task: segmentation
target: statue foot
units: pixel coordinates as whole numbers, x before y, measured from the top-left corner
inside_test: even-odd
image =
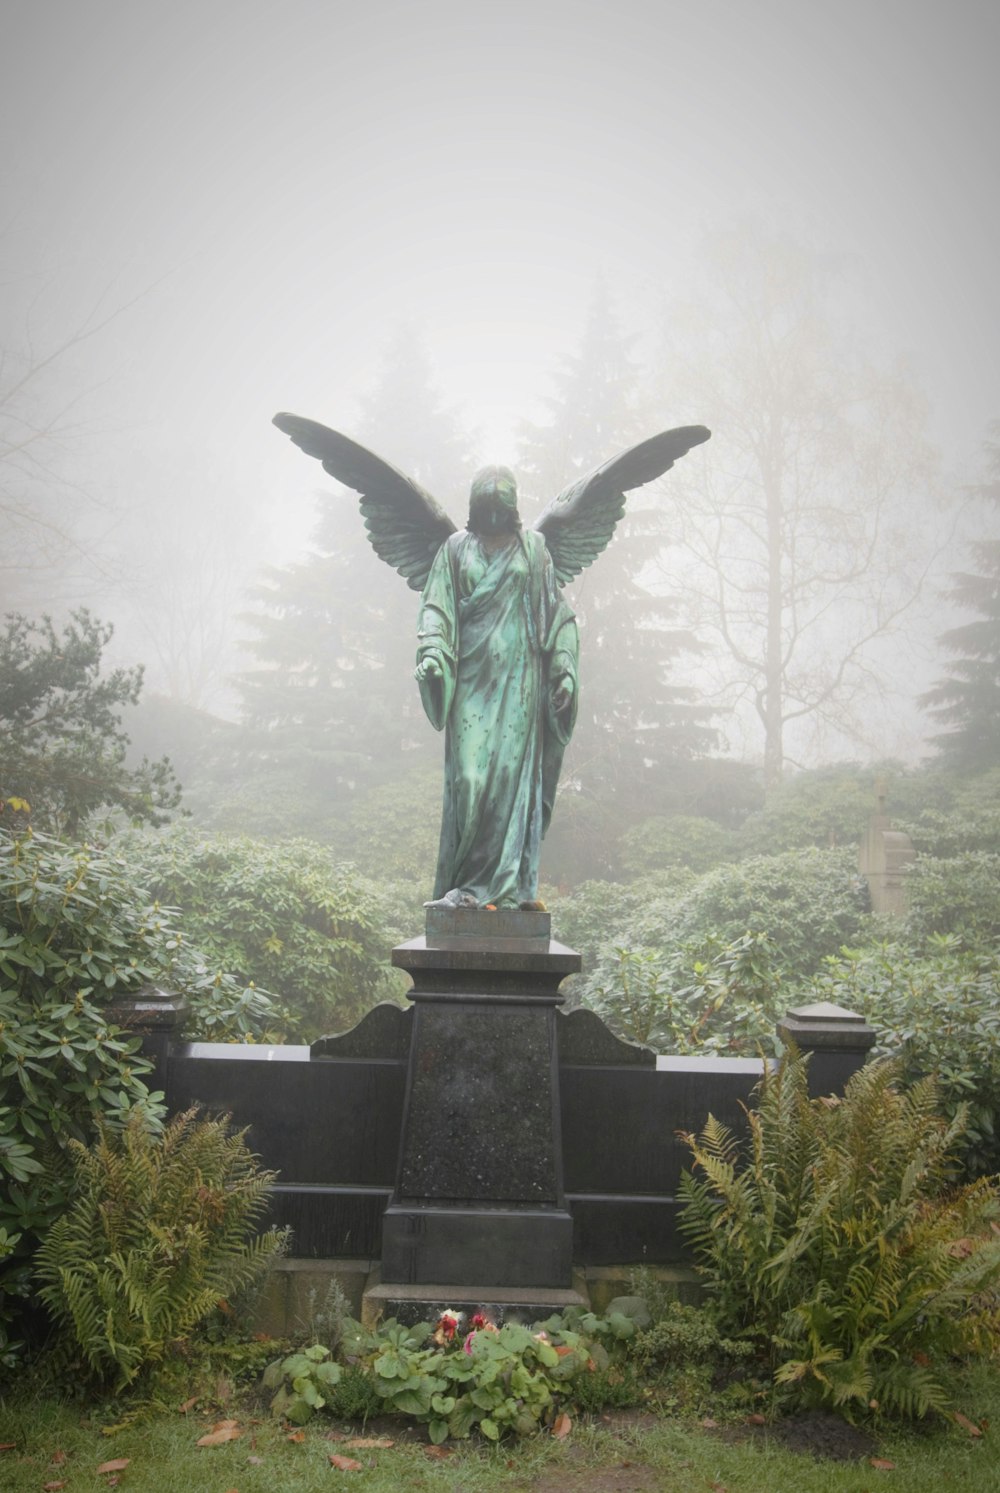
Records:
[[[547,911],[545,904],[541,899],[522,901],[519,905],[519,910],[527,912],[543,912]]]
[[[476,899],[469,894],[453,888],[440,898],[423,903],[425,909],[454,908],[466,908],[475,909],[479,905]]]

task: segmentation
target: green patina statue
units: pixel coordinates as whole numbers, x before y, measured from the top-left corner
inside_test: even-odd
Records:
[[[700,425],[665,432],[631,448],[571,485],[552,502],[532,529],[521,527],[514,475],[505,467],[485,467],[473,480],[467,529],[460,532],[428,493],[380,458],[339,433],[297,416],[279,413],[273,422],[336,478],[362,494],[361,509],[374,550],[421,592],[416,675],[426,715],[436,729],[445,731],[445,781],[440,848],[432,906],[517,908],[536,905],[540,846],[550,818],[563,755],[575,723],[578,695],[578,638],[575,618],[560,589],[604,550],[624,510],[625,492],[657,478],[710,433]]]

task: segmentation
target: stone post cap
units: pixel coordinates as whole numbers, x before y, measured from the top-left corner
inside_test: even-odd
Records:
[[[184,996],[164,991],[149,983],[131,994],[118,996],[108,1006],[108,1012],[117,1024],[126,1029],[141,1034],[173,1031],[181,1026],[188,1013],[188,1004]]]
[[[777,1024],[778,1035],[784,1041],[793,1040],[797,1046],[805,1050],[821,1048],[829,1050],[868,1050],[875,1044],[876,1033],[863,1016],[831,1002],[822,1001],[791,1008]]]

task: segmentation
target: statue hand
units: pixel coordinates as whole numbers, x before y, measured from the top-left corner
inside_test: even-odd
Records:
[[[434,656],[430,655],[422,660],[415,669],[414,676],[417,682],[421,682],[426,678],[434,678],[441,677],[442,673],[441,665]]]
[[[572,703],[574,691],[572,681],[569,676],[565,676],[553,685],[551,698],[554,711],[558,714],[564,712]]]

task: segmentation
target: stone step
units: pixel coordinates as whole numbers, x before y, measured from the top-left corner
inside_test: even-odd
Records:
[[[361,1321],[371,1329],[378,1321],[393,1318],[409,1326],[421,1321],[433,1321],[446,1309],[462,1313],[468,1318],[481,1311],[498,1325],[511,1321],[529,1324],[571,1307],[590,1308],[585,1275],[582,1271],[573,1271],[573,1288],[510,1287],[433,1284],[410,1285],[381,1282],[379,1270],[374,1270],[362,1298]]]

